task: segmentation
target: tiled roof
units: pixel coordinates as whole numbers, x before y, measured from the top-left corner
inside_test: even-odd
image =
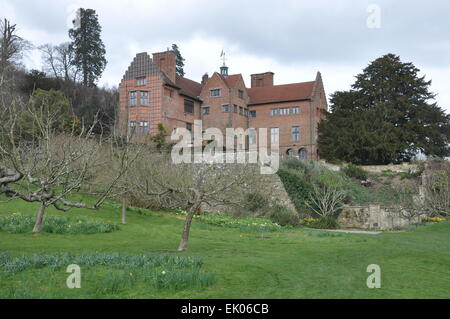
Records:
[[[307,82],[282,85],[259,87],[247,89],[250,99],[250,104],[263,104],[276,102],[280,102],[300,100],[306,100],[311,99],[315,83],[315,81]]]
[[[202,85],[199,83],[194,81],[177,75],[176,78],[176,86],[180,88],[181,89],[180,93],[188,96],[194,98],[198,98],[200,95],[202,89]]]

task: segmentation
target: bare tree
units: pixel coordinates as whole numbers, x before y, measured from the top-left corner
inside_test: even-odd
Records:
[[[314,184],[313,191],[309,195],[309,202],[306,202],[306,205],[314,211],[315,213],[324,218],[331,217],[342,208],[344,204],[344,200],[346,196],[345,192],[337,190],[337,189],[324,185],[320,187]]]
[[[17,35],[17,26],[6,19],[6,18],[2,21],[0,21],[0,75],[6,71],[8,67],[16,63],[21,59],[24,52],[32,47],[30,43]]]
[[[149,206],[171,209],[180,208],[187,211],[178,251],[186,251],[188,247],[189,236],[193,218],[196,214],[200,214],[205,205],[215,207],[226,205],[243,206],[245,193],[256,190],[258,183],[258,167],[245,164],[173,164],[169,154],[148,151],[128,170],[126,183],[122,186],[132,191],[133,196],[137,196],[141,200],[146,200]]]
[[[0,129],[0,160],[2,164],[2,174],[5,181],[1,185],[1,192],[10,198],[19,198],[28,202],[39,202],[40,206],[33,232],[40,233],[46,208],[52,206],[59,210],[64,211],[74,208],[98,209],[112,192],[114,184],[120,179],[126,169],[123,159],[117,174],[109,179],[95,203],[90,205],[82,200],[74,200],[73,194],[82,191],[85,186],[91,182],[97,171],[106,170],[113,155],[105,156],[111,148],[101,137],[92,138],[92,127],[76,132],[73,126],[69,132],[61,132],[56,129],[58,118],[53,111],[49,109],[45,102],[36,105],[36,103],[19,104],[20,110],[15,103],[2,106],[8,115],[3,117],[6,122]],[[33,133],[25,139],[20,135],[23,129]],[[24,115],[28,116],[26,121],[22,120]]]
[[[79,70],[73,62],[74,58],[73,50],[70,50],[70,43],[62,43],[62,44],[55,46],[51,44],[46,44],[39,47],[42,54],[43,63],[46,71],[51,74],[60,81],[69,82],[69,81],[76,82],[79,74]]]
[[[398,215],[403,218],[407,220],[409,224],[419,223],[422,216],[425,216],[427,213],[426,205],[424,201],[420,199],[418,187],[417,185],[403,185],[399,190],[398,194],[398,198],[394,207]]]
[[[450,169],[446,168],[436,172],[429,177],[427,183],[423,186],[424,207],[430,216],[450,216]]]

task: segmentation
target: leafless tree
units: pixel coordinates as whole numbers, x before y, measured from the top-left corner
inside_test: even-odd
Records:
[[[188,247],[189,236],[193,218],[196,214],[200,214],[204,206],[215,207],[227,205],[244,206],[244,194],[257,190],[259,172],[258,167],[245,164],[173,164],[169,154],[147,151],[130,168],[127,173],[127,179],[123,187],[125,187],[141,200],[146,200],[149,206],[158,207],[169,209],[180,208],[187,211],[178,251],[186,251]]]
[[[62,44],[55,46],[51,44],[46,44],[39,47],[42,54],[43,63],[46,71],[51,74],[60,81],[69,82],[69,81],[76,82],[79,74],[79,69],[74,65],[73,61],[74,55],[70,48],[70,43],[62,43]]]
[[[412,224],[420,222],[420,218],[426,215],[427,211],[424,201],[420,200],[419,195],[419,191],[417,185],[405,185],[400,188],[398,194],[398,198],[394,207],[396,212],[400,216],[407,220],[409,224]]]
[[[337,212],[342,208],[344,204],[344,200],[346,196],[345,192],[336,189],[325,185],[320,186],[314,185],[313,190],[309,195],[309,202],[306,202],[307,206],[320,216],[324,218],[330,217]]]
[[[32,47],[30,43],[17,35],[17,26],[5,18],[4,20],[0,21],[0,75],[3,75],[7,68],[15,63],[19,62],[22,57],[24,52]]]
[[[450,169],[447,168],[436,172],[430,176],[427,183],[423,188],[424,206],[429,216],[450,216]]]
[[[59,210],[64,211],[74,208],[98,209],[112,191],[115,184],[122,176],[126,168],[124,158],[119,158],[120,166],[116,175],[108,178],[96,202],[90,205],[82,200],[74,200],[73,194],[82,191],[85,186],[91,182],[98,171],[106,170],[115,154],[110,152],[111,146],[103,140],[101,136],[92,137],[92,127],[76,132],[74,128],[69,132],[56,132],[54,121],[58,119],[44,104],[27,103],[23,104],[2,105],[4,122],[0,129],[0,158],[2,181],[1,186],[1,192],[10,198],[18,198],[28,202],[39,202],[40,206],[33,232],[40,233],[46,208],[52,206]],[[21,131],[25,128],[33,133],[30,137],[25,139],[21,137]],[[28,122],[23,121],[23,114],[28,114]]]

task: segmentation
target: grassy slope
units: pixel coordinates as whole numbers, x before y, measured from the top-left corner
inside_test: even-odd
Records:
[[[450,298],[450,222],[422,227],[413,232],[385,233],[377,236],[350,234],[335,234],[309,230],[297,230],[280,233],[271,233],[262,238],[256,233],[244,233],[237,230],[204,225],[197,222],[193,226],[189,251],[185,255],[204,257],[206,271],[216,273],[217,283],[203,290],[193,289],[181,291],[157,291],[140,283],[115,295],[100,295],[93,289],[102,274],[107,274],[108,269],[99,269],[83,272],[82,290],[70,290],[64,287],[68,275],[62,270],[53,275],[48,269],[23,272],[13,277],[0,276],[0,295],[7,295],[7,291],[18,287],[27,292],[24,296],[83,298],[91,297],[156,298],[432,298]],[[46,252],[95,252],[99,251],[133,253],[162,252],[175,249],[178,243],[183,221],[181,217],[166,213],[149,213],[145,217],[131,211],[128,218],[128,225],[122,226],[120,231],[107,234],[85,235],[52,235],[8,234],[0,231],[0,252],[8,250],[11,254]],[[81,210],[74,210],[68,213],[113,222],[119,222],[119,208],[106,207],[96,212]],[[373,263],[382,266],[382,289],[368,289],[366,285],[366,267]],[[6,204],[0,204],[0,216],[13,212],[27,213],[36,211],[36,205],[16,201]],[[49,214],[62,214],[50,209]]]

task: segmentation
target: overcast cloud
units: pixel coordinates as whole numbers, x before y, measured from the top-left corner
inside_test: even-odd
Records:
[[[176,42],[186,60],[185,70],[189,78],[199,81],[205,72],[211,74],[221,66],[219,57],[222,47],[227,54],[230,73],[242,73],[249,86],[249,74],[270,71],[274,72],[276,84],[313,80],[318,69],[322,72],[327,93],[348,89],[353,82],[354,78],[369,62],[386,53],[399,54],[404,62],[413,62],[428,79],[433,79],[432,90],[438,94],[437,100],[440,106],[450,112],[450,93],[448,82],[450,74],[450,4],[448,0],[411,1],[375,0],[306,1],[292,0],[264,1],[240,1],[226,0],[220,1],[188,0],[184,1],[150,0],[89,0],[0,0],[0,18],[6,17],[18,25],[20,34],[37,46],[46,43],[58,44],[69,40],[67,33],[72,10],[78,7],[91,8],[97,11],[103,30],[102,36],[106,46],[108,65],[101,80],[102,85],[117,85],[136,53],[146,51],[150,53],[164,50]],[[381,28],[369,28],[366,23],[370,14],[367,10],[370,4],[377,4],[381,10]],[[27,67],[41,69],[39,52],[35,51],[28,55],[26,62]]]

